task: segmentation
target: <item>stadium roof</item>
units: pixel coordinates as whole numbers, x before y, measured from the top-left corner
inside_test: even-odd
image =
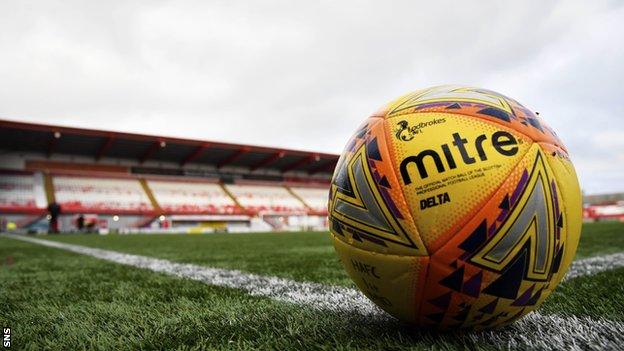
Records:
[[[78,128],[0,120],[0,148],[17,151],[43,153],[49,157],[54,154],[60,154],[92,157],[96,161],[106,157],[132,159],[142,163],[150,160],[176,163],[181,166],[191,163],[214,166],[218,169],[227,166],[233,166],[247,168],[251,171],[264,169],[276,170],[281,172],[298,171],[313,174],[332,173],[339,155],[316,152],[310,152],[297,150],[189,139]]]

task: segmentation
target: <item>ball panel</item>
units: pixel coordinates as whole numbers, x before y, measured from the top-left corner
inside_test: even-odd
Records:
[[[544,143],[540,143],[540,147],[544,150],[548,163],[553,172],[554,176],[561,199],[559,203],[562,209],[563,214],[562,218],[563,226],[561,230],[563,235],[567,240],[561,264],[561,269],[558,276],[553,281],[555,286],[563,278],[574,258],[580,238],[582,225],[582,197],[577,175],[573,165],[567,153],[562,149],[550,144]]]
[[[385,254],[380,254],[356,248],[346,243],[338,236],[332,235],[333,243],[343,265],[348,274],[362,292],[378,306],[394,316],[404,321],[416,322],[417,308],[415,296],[423,290],[417,290],[418,280],[422,271],[426,269],[429,257],[423,256],[408,256]]]
[[[556,204],[562,202],[561,191],[555,181],[555,175],[547,161],[547,157],[538,144],[534,144],[508,179],[473,218],[441,248],[431,256],[428,279],[424,286],[425,292],[423,306],[420,316],[420,324],[432,324],[448,327],[454,326],[483,328],[506,324],[537,308],[555,287],[555,281],[564,269],[562,262],[568,239],[567,232],[563,231],[558,220],[563,214],[563,209]],[[434,302],[450,294],[450,303],[443,309]]]
[[[406,114],[429,112],[438,112],[451,113],[473,117],[502,125],[507,128],[511,128],[525,135],[535,141],[551,143],[565,149],[562,142],[550,127],[537,115],[513,99],[499,93],[490,90],[472,87],[445,85],[419,90],[401,97],[383,107],[380,111],[385,111],[386,118],[399,118]]]
[[[330,230],[342,240],[359,248],[377,252],[407,255],[427,255],[426,249],[417,232],[408,207],[403,196],[402,186],[395,175],[384,132],[383,121],[379,119],[369,119],[369,123],[360,128],[343,153],[336,167],[330,193],[329,210]]]
[[[446,113],[414,113],[391,119],[385,121],[386,136],[390,141],[390,149],[395,165],[395,171],[402,184],[404,195],[421,237],[429,253],[434,252],[462,227],[500,186],[529,148],[532,141],[523,135],[499,125],[470,117]]]

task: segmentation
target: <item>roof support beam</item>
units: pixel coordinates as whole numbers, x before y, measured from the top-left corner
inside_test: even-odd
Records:
[[[317,166],[313,168],[308,171],[308,174],[311,175],[321,172],[332,172],[336,166],[338,160],[337,159],[335,160],[330,160],[327,162],[321,165]]]
[[[282,158],[286,155],[286,151],[280,151],[268,156],[250,167],[250,171],[254,171],[260,168],[267,166],[280,158]]]
[[[180,162],[180,166],[183,166],[191,162],[201,156],[204,152],[204,151],[210,147],[210,144],[206,143],[202,143],[190,153]]]
[[[153,155],[159,148],[167,146],[165,142],[160,140],[156,140],[158,141],[153,142],[143,154],[139,159],[139,161],[141,164],[143,163]]]
[[[244,154],[250,151],[252,149],[249,147],[242,147],[232,154],[221,161],[217,164],[217,168],[219,169],[229,164],[230,164],[239,158]]]
[[[95,158],[96,161],[99,161],[111,147],[115,139],[115,137],[111,135],[105,141],[97,152]]]
[[[46,155],[49,159],[50,158],[56,147],[59,140],[61,136],[60,132],[53,132],[50,136],[47,146],[46,151]]]
[[[282,173],[284,173],[305,165],[314,161],[319,161],[321,157],[317,154],[312,154],[310,155],[305,157],[288,165],[281,169]]]

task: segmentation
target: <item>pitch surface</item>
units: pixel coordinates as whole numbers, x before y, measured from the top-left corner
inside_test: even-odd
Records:
[[[589,346],[615,348],[624,318],[624,272],[621,255],[613,254],[624,251],[624,225],[615,223],[586,224],[577,258],[578,276],[563,283],[536,314],[511,327],[496,332],[475,334],[439,334],[423,332],[416,333],[389,318],[367,318],[362,315],[275,300],[269,296],[254,296],[243,290],[221,287],[124,265],[35,244],[0,237],[0,257],[2,261],[0,295],[0,323],[12,327],[14,348],[35,348],[48,347],[69,349],[84,348],[124,349],[151,348],[273,348],[277,349],[362,348],[425,349],[431,347],[443,349],[471,348],[486,349],[540,347],[547,345],[566,345],[557,339],[581,330],[586,334],[579,337]],[[181,236],[74,236],[42,237],[55,241],[163,259],[176,263],[188,263],[201,268],[234,269],[306,284],[310,282],[350,288],[351,284],[335,256],[327,235],[323,233]],[[544,341],[530,338],[538,330],[548,337]],[[598,272],[606,264],[610,269]]]

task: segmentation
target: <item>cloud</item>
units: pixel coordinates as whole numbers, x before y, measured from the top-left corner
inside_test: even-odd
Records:
[[[486,87],[513,97],[541,114],[569,146],[586,192],[624,191],[623,145],[617,141],[624,128],[620,86],[624,78],[624,47],[621,43],[624,30],[624,3],[603,1],[515,2],[484,1],[477,3],[441,1],[426,4],[410,1],[322,1],[318,2],[144,1],[109,2],[59,1],[34,2],[22,1],[0,4],[0,77],[0,104],[2,117],[40,122],[334,152],[340,152],[347,138],[366,116],[386,102],[409,91],[433,85],[458,83]],[[605,147],[604,139],[615,140]]]

